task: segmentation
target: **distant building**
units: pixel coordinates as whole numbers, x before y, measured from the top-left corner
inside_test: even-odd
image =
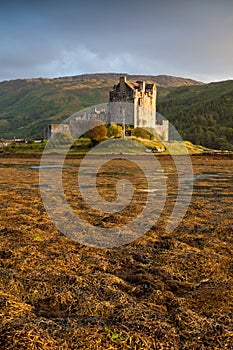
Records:
[[[5,147],[13,143],[15,141],[13,140],[0,139],[0,147]]]
[[[13,138],[15,139],[8,140],[4,139],[0,139],[0,147],[4,147],[9,145],[12,144],[26,144],[28,143],[26,139],[21,139],[17,138],[19,139]]]

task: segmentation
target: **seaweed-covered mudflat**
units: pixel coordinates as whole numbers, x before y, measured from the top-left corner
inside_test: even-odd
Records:
[[[160,218],[146,234],[129,244],[115,248],[98,248],[86,246],[72,240],[62,234],[51,221],[41,199],[39,185],[39,169],[40,159],[36,157],[23,157],[17,156],[0,156],[0,205],[1,209],[0,232],[0,262],[0,300],[1,306],[0,349],[72,350],[81,349],[103,350],[112,349],[169,349],[223,350],[233,348],[233,292],[232,285],[233,263],[232,255],[233,239],[232,203],[233,197],[233,160],[231,156],[215,156],[203,155],[191,157],[193,166],[193,194],[189,208],[179,226],[171,233],[166,232],[166,223],[176,200],[177,182],[176,169],[173,160],[167,156],[157,157],[166,175],[168,191],[166,204]],[[146,197],[146,186],[143,182],[143,174],[132,169],[130,177],[138,187],[129,209],[111,216],[94,211],[84,202],[77,186],[77,173],[81,158],[73,157],[66,160],[63,175],[65,194],[75,213],[93,225],[104,227],[124,224],[139,213]],[[97,181],[100,194],[110,200],[115,198],[115,185],[120,176],[128,174],[123,160],[118,159],[113,167],[110,161],[101,169]]]

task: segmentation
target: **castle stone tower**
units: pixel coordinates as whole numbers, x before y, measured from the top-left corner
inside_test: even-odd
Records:
[[[157,92],[155,84],[148,84],[143,81],[137,81],[136,83],[127,81],[126,77],[124,76],[119,78],[120,79],[118,84],[114,86],[112,91],[110,91],[109,100],[110,105],[111,121],[118,123],[122,123],[122,108],[119,104],[114,102],[121,102],[125,106],[128,108],[124,108],[124,113],[125,123],[136,127],[155,128],[156,120],[156,92]]]

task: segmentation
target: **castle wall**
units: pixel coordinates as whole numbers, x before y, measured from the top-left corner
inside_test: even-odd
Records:
[[[155,129],[156,133],[160,136],[163,141],[169,141],[169,121],[167,120],[163,120],[161,124],[156,124]]]
[[[65,124],[50,124],[44,128],[44,137],[47,141],[54,133],[58,132],[63,133],[70,133],[70,130],[69,125]]]
[[[154,128],[155,128],[155,118],[156,112],[143,106],[138,106],[140,105],[135,104],[135,120],[134,127]]]
[[[110,102],[109,105],[109,109],[110,121],[116,123],[116,124],[120,124],[122,125],[124,121],[126,125],[134,125],[134,104],[132,103],[112,102]]]

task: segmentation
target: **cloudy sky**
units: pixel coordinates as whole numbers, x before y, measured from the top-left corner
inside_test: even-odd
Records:
[[[55,77],[100,72],[124,72],[132,74],[148,74],[153,75],[164,74],[192,78],[206,82],[220,80],[233,79],[233,0],[99,0],[88,0],[84,1],[74,0],[41,0],[37,1],[21,0],[8,0],[0,3],[0,80],[36,77]]]

